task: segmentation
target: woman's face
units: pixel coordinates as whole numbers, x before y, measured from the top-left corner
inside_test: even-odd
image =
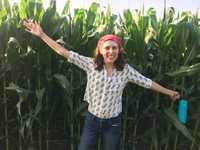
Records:
[[[111,40],[107,40],[109,41],[105,41],[103,44],[101,50],[100,48],[100,53],[103,57],[104,58],[104,62],[107,66],[107,64],[111,65],[109,64],[113,65],[116,60],[117,60],[119,52],[119,48],[117,43]]]

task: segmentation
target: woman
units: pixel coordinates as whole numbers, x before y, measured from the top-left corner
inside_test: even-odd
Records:
[[[42,40],[57,53],[62,56],[66,58],[69,62],[74,64],[78,66],[82,69],[87,73],[87,84],[85,93],[84,100],[88,102],[88,112],[86,117],[84,126],[79,147],[79,150],[93,150],[97,144],[97,140],[100,135],[103,140],[104,150],[116,150],[119,141],[121,129],[122,96],[123,90],[127,83],[128,82],[132,82],[139,85],[167,95],[173,100],[179,99],[180,97],[179,93],[175,91],[166,88],[151,80],[147,78],[142,75],[129,65],[123,61],[122,56],[123,50],[122,43],[121,39],[117,36],[112,34],[106,35],[100,38],[97,45],[94,58],[91,58],[79,55],[79,54],[68,50],[57,43],[45,34],[40,26],[35,22],[35,23],[30,20],[26,20],[28,21],[24,21],[24,25],[27,31],[34,35],[38,37]]]

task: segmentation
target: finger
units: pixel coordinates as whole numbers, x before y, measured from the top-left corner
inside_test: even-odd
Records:
[[[28,23],[27,20],[23,20],[23,25],[26,25]]]
[[[33,19],[27,19],[29,20],[24,20],[24,24],[34,25],[34,23]]]
[[[34,21],[34,20],[30,18],[29,17],[28,22],[33,23]]]
[[[25,27],[30,30],[32,29],[32,26],[29,24],[24,24]]]
[[[31,30],[26,29],[24,30],[30,33],[32,33]]]
[[[38,21],[34,21],[35,26],[39,27],[38,26],[40,25],[36,22]]]
[[[23,25],[28,26],[30,26],[30,23],[26,21],[23,21]]]
[[[174,102],[177,98],[178,100],[177,94],[175,92],[174,94],[172,94],[171,98]]]
[[[24,19],[23,20],[23,24],[26,24],[31,23],[30,20]]]
[[[38,27],[39,25],[36,20],[35,23]]]
[[[180,96],[177,92],[176,97],[177,100],[178,98],[179,100]]]
[[[25,20],[24,18],[22,21],[23,24],[27,22],[26,18]]]
[[[34,28],[35,26],[35,24],[30,22],[30,23],[25,22],[24,25],[24,26],[30,30]]]
[[[177,92],[175,96],[177,100],[178,99],[180,98],[180,94]]]

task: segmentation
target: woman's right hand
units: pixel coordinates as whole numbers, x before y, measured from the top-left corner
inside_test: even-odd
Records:
[[[62,56],[66,58],[70,57],[69,56],[68,50],[66,49],[62,46],[52,39],[47,35],[45,34],[40,26],[37,22],[33,22],[32,20],[27,20],[23,21],[23,23],[24,27],[25,25],[25,30],[30,33],[40,38],[41,39],[51,48],[57,53]]]
[[[39,24],[37,22],[33,22],[33,21],[29,19],[30,20],[24,20],[23,23],[24,27],[25,25],[25,30],[28,32],[41,38],[44,32],[43,31]]]

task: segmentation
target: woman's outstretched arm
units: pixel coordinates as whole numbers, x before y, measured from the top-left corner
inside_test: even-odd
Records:
[[[153,90],[161,93],[167,95],[173,100],[175,101],[176,100],[180,98],[180,94],[176,91],[171,90],[164,87],[153,81],[152,80],[152,84],[150,88],[151,89]]]
[[[26,20],[23,22],[23,26],[24,25],[26,29],[25,30],[30,33],[40,38],[41,39],[51,48],[57,53],[62,56],[66,58],[66,60],[69,56],[69,51],[65,48],[52,39],[47,35],[45,34],[40,26],[37,22],[34,22],[30,20]]]

